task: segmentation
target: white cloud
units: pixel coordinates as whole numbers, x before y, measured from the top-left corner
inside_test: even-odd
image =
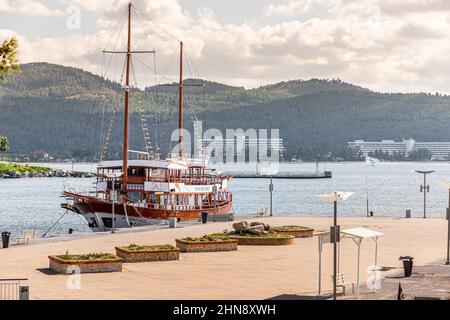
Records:
[[[325,8],[330,9],[342,3],[341,1],[346,1],[344,0],[292,0],[279,4],[272,4],[264,7],[263,12],[263,17],[278,16],[285,16],[283,17],[294,16],[300,14],[307,13],[315,7]]]
[[[324,11],[320,16],[302,21],[295,20],[266,25],[265,20],[239,24],[223,24],[211,9],[205,7],[195,13],[188,12],[175,0],[141,0],[133,2],[145,15],[164,27],[175,37],[183,40],[202,77],[236,85],[250,87],[277,81],[300,78],[338,78],[380,91],[439,91],[449,93],[450,73],[450,33],[450,1],[426,0],[398,0],[394,1],[370,0],[311,0],[309,5],[320,6]],[[129,1],[116,0],[112,2],[108,0],[92,2],[97,9],[104,8],[99,30],[91,35],[71,34],[67,37],[27,39],[19,36],[22,62],[44,61],[80,67],[100,74],[101,50],[105,47],[120,15]],[[158,71],[162,73],[173,56],[177,54],[178,42],[147,19],[141,16],[141,22],[134,18],[133,47],[141,49],[155,48],[157,52]],[[178,63],[175,57],[166,74],[175,80]],[[15,31],[0,30],[0,37],[5,37]],[[123,48],[126,42],[123,33],[118,46]],[[86,1],[76,0],[88,7]],[[144,25],[145,32],[141,29],[140,22]],[[112,41],[107,49],[114,47]],[[188,67],[185,72],[190,76]]]
[[[394,0],[390,1],[382,0],[338,0],[342,6],[352,5],[363,6],[374,5],[380,8],[381,12],[388,15],[393,16],[400,16],[417,13],[422,14],[428,12],[433,12],[446,11],[450,10],[450,1],[446,0]]]
[[[50,9],[43,4],[36,0],[0,0],[0,12],[5,12],[9,13],[29,15],[38,16],[60,16],[64,14],[61,10],[54,10]]]
[[[310,9],[312,2],[311,0],[297,0],[295,1],[290,1],[286,3],[277,5],[270,5],[264,8],[263,16],[267,17],[277,15],[285,16],[289,16],[307,12]]]

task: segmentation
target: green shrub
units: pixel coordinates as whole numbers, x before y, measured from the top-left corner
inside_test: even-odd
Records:
[[[127,247],[126,247],[128,250],[133,251],[151,251],[170,250],[175,250],[176,248],[175,246],[166,244],[164,245],[141,245],[131,244]]]

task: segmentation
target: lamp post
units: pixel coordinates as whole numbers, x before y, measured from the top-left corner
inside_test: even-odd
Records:
[[[423,217],[425,220],[426,216],[426,194],[430,192],[430,187],[431,186],[427,185],[427,181],[426,178],[427,174],[430,174],[436,171],[432,170],[428,171],[417,170],[414,172],[421,174],[423,174],[424,180],[423,185],[420,186],[420,192],[423,192],[424,196],[424,206]]]
[[[270,197],[270,215],[272,218],[273,214],[273,177],[271,174],[270,179],[269,187]]]
[[[337,223],[337,206],[338,202],[344,201],[355,193],[349,192],[333,192],[335,193],[320,196],[324,201],[329,202],[333,202],[334,209],[333,220],[333,226],[330,227],[330,242],[333,243],[333,300],[336,300],[337,296],[337,270],[338,266],[337,261],[338,257],[337,256],[337,245],[340,240],[340,227]]]
[[[272,167],[272,163],[271,163],[269,168],[264,170],[263,173],[264,175],[269,177],[269,214],[272,218],[273,214],[273,192],[274,188],[273,181],[273,176],[277,174],[278,170],[278,168],[276,167]]]
[[[450,265],[450,184],[449,186],[449,205],[446,211],[446,218],[448,226],[447,239],[447,256],[446,265]]]
[[[118,200],[117,193],[115,189],[115,183],[117,178],[120,178],[123,174],[123,172],[114,172],[112,173],[108,173],[104,174],[104,176],[110,179],[112,179],[112,187],[110,191],[110,198],[112,205],[112,233],[115,233],[115,204]]]
[[[446,218],[448,226],[447,235],[447,254],[446,265],[450,265],[450,183],[446,182],[443,182],[441,186],[447,189],[448,189],[449,195],[449,200],[448,207],[446,210]]]

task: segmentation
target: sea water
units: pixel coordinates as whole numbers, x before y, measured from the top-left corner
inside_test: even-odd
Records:
[[[427,217],[445,217],[445,209],[448,205],[448,190],[441,184],[450,180],[450,163],[443,162],[437,163],[380,163],[374,167],[366,167],[364,163],[324,163],[320,165],[320,171],[328,170],[333,172],[333,178],[304,180],[286,179],[273,179],[273,215],[307,215],[311,216],[332,215],[332,204],[323,202],[319,195],[339,191],[355,192],[348,200],[339,204],[339,216],[366,216],[366,172],[368,177],[369,205],[375,216],[389,216],[404,217],[407,209],[411,210],[413,217],[423,217],[423,195],[420,191],[420,186],[423,182],[423,176],[413,171],[418,170],[436,170],[426,178],[431,189],[427,196]],[[38,229],[40,236],[53,225],[66,211],[59,206],[65,201],[61,196],[63,189],[86,190],[93,189],[95,179],[87,178],[33,178],[12,180],[8,179],[0,180],[0,231],[11,231],[16,236],[26,229]],[[233,179],[228,186],[233,193],[233,209],[237,215],[245,215],[269,207],[269,179]],[[76,232],[91,232],[82,217],[73,213],[67,213],[47,235],[51,236],[68,234],[69,228]],[[316,172],[316,164],[312,163],[280,164],[280,171],[293,173],[302,172]],[[94,171],[96,164],[53,164],[51,166],[64,169],[80,171]],[[248,171],[249,166],[217,166],[218,170]]]

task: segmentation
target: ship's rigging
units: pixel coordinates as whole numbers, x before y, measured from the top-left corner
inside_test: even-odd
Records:
[[[111,148],[111,141],[117,118],[116,113],[121,110],[120,105],[125,105],[124,118],[136,116],[133,111],[137,111],[142,139],[142,144],[139,148],[135,143],[132,148],[124,145],[122,153],[126,165],[129,152],[135,154],[140,158],[153,159],[159,157],[162,135],[159,131],[159,125],[160,113],[158,88],[165,86],[176,86],[178,90],[178,153],[179,158],[183,158],[183,108],[185,108],[194,128],[194,137],[201,137],[199,121],[187,97],[183,92],[185,87],[198,86],[203,87],[203,84],[185,84],[183,80],[183,67],[187,66],[188,73],[193,77],[192,69],[196,72],[198,79],[198,70],[194,63],[188,50],[183,46],[183,42],[177,38],[142,12],[130,4],[119,20],[119,24],[107,44],[114,43],[112,50],[103,50],[102,65],[102,77],[117,78],[114,74],[117,69],[116,54],[125,54],[126,56],[121,67],[119,85],[112,107],[103,112],[104,116],[109,111],[110,119],[105,127],[105,116],[102,117],[102,132],[98,158],[100,163],[108,158],[108,152],[116,148]],[[142,21],[146,19],[176,42],[179,47],[174,50],[162,74],[157,71],[156,65],[156,50],[132,50],[130,45],[131,37],[130,32],[132,11],[136,16],[146,40],[151,38]],[[175,59],[174,59],[179,51],[179,79],[177,83],[165,75]],[[127,20],[128,20],[127,37],[127,50],[117,49],[118,43]],[[128,139],[124,139],[124,141],[134,140],[134,132],[129,132],[133,122],[129,118],[123,120],[127,126],[124,130],[124,135],[128,135]],[[145,70],[141,74],[144,82],[139,83],[136,68],[138,64]],[[153,84],[148,87],[147,70],[153,73]],[[146,60],[147,53],[152,56],[152,67]],[[114,65],[113,75],[109,75]],[[122,91],[125,86],[125,98]],[[129,149],[141,149],[137,151]],[[163,85],[163,81],[168,82]],[[146,88],[143,92],[141,88]],[[148,98],[153,95],[153,99]]]
[[[117,49],[117,45],[121,32],[117,31],[118,37],[112,50],[103,50],[103,54],[112,55],[108,61],[106,72],[111,64],[112,57],[125,55],[125,61],[123,65],[117,94],[111,110],[111,118],[106,132],[102,140],[100,160],[97,170],[95,191],[87,194],[74,191],[65,191],[64,195],[69,202],[62,205],[66,209],[73,211],[84,216],[94,231],[114,230],[115,226],[130,227],[137,223],[146,223],[150,220],[162,220],[172,218],[183,220],[195,220],[204,212],[229,218],[229,214],[232,209],[232,193],[228,191],[228,182],[232,177],[207,168],[205,159],[194,159],[185,156],[184,151],[190,154],[191,150],[183,150],[183,107],[187,108],[194,123],[194,129],[199,130],[198,120],[183,93],[185,87],[202,85],[185,83],[183,75],[185,54],[184,43],[176,38],[179,49],[179,82],[169,82],[169,86],[178,87],[178,129],[178,149],[176,155],[164,160],[158,158],[158,142],[152,145],[150,135],[150,130],[145,114],[147,109],[144,102],[149,93],[140,89],[135,63],[141,61],[135,55],[153,55],[154,67],[152,71],[157,74],[156,65],[155,50],[135,50],[131,45],[132,31],[132,11],[137,12],[130,3],[127,8],[127,14],[123,15],[122,20],[127,22],[126,50]],[[123,127],[122,160],[107,161],[107,151],[111,144],[113,128],[120,105],[123,105]],[[130,136],[132,123],[131,118],[133,105],[137,107],[144,142],[143,151],[130,150]],[[157,112],[159,100],[155,98],[153,108]],[[129,159],[131,153],[136,153],[139,159]],[[155,92],[159,86],[155,75]],[[120,91],[124,92],[123,100]]]

